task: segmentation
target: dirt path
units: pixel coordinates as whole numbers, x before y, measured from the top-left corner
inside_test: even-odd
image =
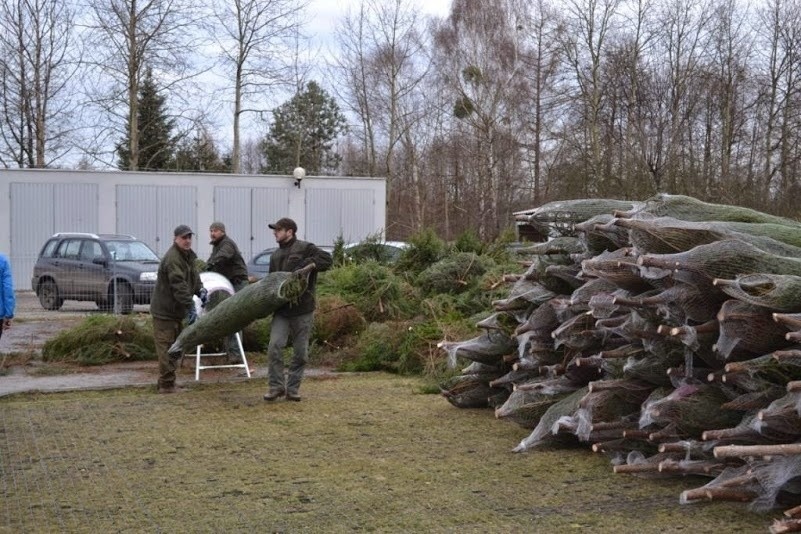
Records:
[[[0,368],[4,373],[0,378],[0,396],[32,391],[63,391],[87,389],[104,389],[131,386],[153,387],[158,374],[157,361],[142,362],[118,363],[94,367],[74,366],[57,366],[43,363],[40,356],[44,343],[62,331],[75,326],[89,316],[100,312],[93,303],[67,301],[60,311],[43,310],[32,292],[17,293],[17,311],[11,328],[5,331],[0,339]],[[204,382],[231,382],[247,378],[243,368],[203,370],[200,378]],[[195,378],[194,363],[186,357],[179,372],[179,382],[190,387]],[[251,378],[264,377],[266,372],[251,365]],[[136,306],[134,313],[148,313],[148,306]]]
[[[93,303],[67,301],[61,310],[49,311],[42,309],[32,291],[17,294],[17,310],[12,328],[3,333],[0,344],[0,396],[35,391],[63,391],[128,387],[155,387],[159,365],[154,361],[117,363],[94,367],[46,364],[41,361],[41,351],[45,342],[63,330],[74,327],[90,315],[100,313]],[[232,383],[249,379],[243,368],[203,369],[200,374],[200,383]],[[186,356],[178,371],[178,381],[182,386],[191,388],[196,383],[195,376],[194,358]],[[266,366],[249,361],[251,380],[267,379]],[[308,368],[305,376],[324,376],[334,374],[332,370],[323,368]],[[134,313],[148,314],[148,306],[135,306]],[[215,365],[213,361],[204,361],[204,365]]]

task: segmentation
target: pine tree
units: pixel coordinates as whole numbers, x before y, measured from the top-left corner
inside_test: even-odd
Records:
[[[138,92],[138,108],[137,112],[139,140],[139,154],[137,170],[145,170],[152,171],[170,169],[173,158],[176,142],[172,135],[175,124],[174,120],[169,118],[166,111],[166,97],[159,95],[157,86],[153,78],[152,69],[148,68]],[[124,139],[117,145],[118,167],[123,170],[131,169],[130,135],[126,135]]]
[[[274,112],[274,119],[263,145],[267,163],[264,172],[273,173],[291,173],[294,168],[299,166],[304,167],[309,174],[331,173],[337,169],[342,157],[333,150],[333,142],[348,129],[346,119],[335,100],[315,82],[307,82],[305,89],[277,108]]]
[[[172,168],[179,171],[225,172],[230,170],[230,166],[224,162],[212,137],[206,128],[200,126],[191,137],[187,137],[179,143],[176,149]]]

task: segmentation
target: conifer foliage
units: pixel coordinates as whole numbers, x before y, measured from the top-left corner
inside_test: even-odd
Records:
[[[290,174],[295,167],[304,167],[309,174],[324,174],[331,173],[337,169],[341,156],[333,149],[334,141],[348,129],[346,119],[335,100],[313,80],[306,84],[305,88],[274,111],[274,118],[263,146],[267,162],[264,172]]]
[[[175,121],[168,116],[166,104],[166,97],[159,94],[159,89],[153,77],[152,69],[148,69],[140,87],[138,94],[137,121],[136,130],[138,137],[138,152],[134,158],[132,152],[130,117],[127,122],[126,128],[127,136],[117,145],[118,167],[122,170],[141,170],[152,171],[169,169],[173,159],[176,143],[172,133],[175,127]]]

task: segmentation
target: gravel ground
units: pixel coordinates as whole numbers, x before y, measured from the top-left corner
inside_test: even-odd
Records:
[[[44,365],[39,358],[43,344],[62,330],[73,327],[90,315],[100,313],[95,304],[90,302],[66,301],[59,311],[49,311],[42,308],[34,292],[18,292],[17,297],[17,307],[12,327],[4,332],[0,341],[0,358],[12,358],[19,362],[7,366],[5,375],[0,377],[0,396],[31,391],[69,391],[85,389],[105,389],[129,386],[154,387],[157,375],[157,362],[139,362],[121,363],[92,367],[77,367]],[[236,381],[247,377],[243,369],[202,370],[200,379],[205,382]],[[186,357],[179,374],[179,381],[186,383],[194,381],[194,364]],[[253,378],[265,376],[266,371],[251,365],[251,374]],[[148,314],[149,306],[136,305],[133,313]]]
[[[73,327],[92,314],[100,313],[95,304],[90,302],[66,301],[59,311],[49,311],[42,308],[34,292],[18,292],[15,317],[11,328],[5,331],[0,339],[0,357],[17,362],[5,368],[6,374],[0,378],[0,396],[29,391],[64,391],[82,389],[100,389],[114,387],[148,385],[153,384],[156,371],[156,362],[135,362],[131,364],[119,364],[90,368],[80,368],[44,366],[39,358],[42,347],[46,341],[65,329]],[[133,313],[148,313],[149,306],[136,306]]]

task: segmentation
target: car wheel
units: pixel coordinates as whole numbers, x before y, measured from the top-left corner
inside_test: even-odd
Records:
[[[59,291],[55,282],[51,280],[45,280],[39,284],[37,293],[40,303],[44,309],[51,310],[57,310],[61,308],[63,304],[63,300],[59,295]]]
[[[134,303],[134,296],[132,288],[127,282],[122,281],[112,282],[112,285],[109,289],[109,302],[111,310],[115,313],[125,314],[129,314],[132,312]]]

